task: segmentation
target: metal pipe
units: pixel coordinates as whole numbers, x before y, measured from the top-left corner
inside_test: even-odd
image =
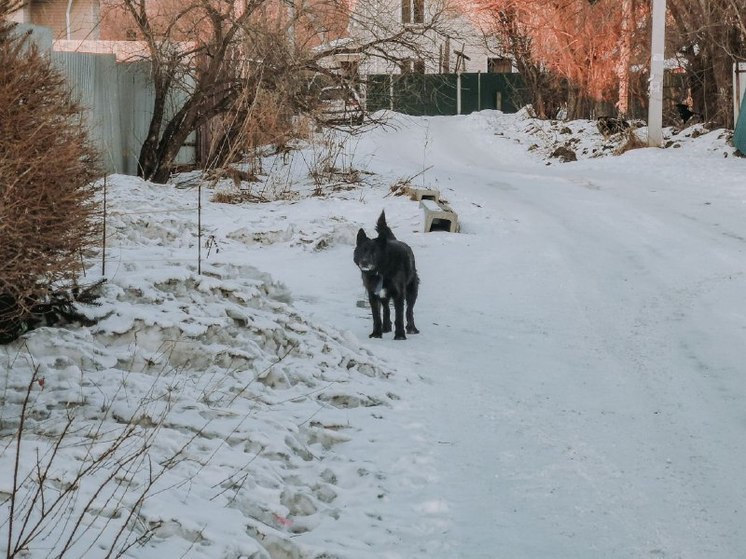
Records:
[[[71,20],[71,13],[74,0],[68,0],[66,12],[66,37],[68,40],[72,39]]]

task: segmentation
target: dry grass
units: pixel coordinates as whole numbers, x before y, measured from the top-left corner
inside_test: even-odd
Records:
[[[646,147],[648,147],[646,142],[639,138],[633,129],[628,129],[626,133],[626,137],[625,141],[618,146],[615,150],[615,155],[620,155],[629,151]]]

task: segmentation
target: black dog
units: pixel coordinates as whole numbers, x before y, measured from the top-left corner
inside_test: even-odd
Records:
[[[391,332],[389,300],[393,298],[395,311],[395,340],[406,340],[404,325],[404,303],[406,298],[406,332],[412,334],[420,333],[414,322],[413,309],[418,295],[419,279],[415,265],[414,254],[408,245],[396,239],[393,233],[387,225],[384,212],[382,212],[376,224],[377,239],[368,238],[363,229],[359,229],[353,261],[361,269],[363,284],[367,290],[373,318],[373,331],[369,337],[381,338],[383,332]],[[381,318],[381,305],[383,309],[383,322]]]

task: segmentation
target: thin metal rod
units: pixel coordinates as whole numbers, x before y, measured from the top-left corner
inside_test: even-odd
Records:
[[[102,276],[105,276],[106,272],[106,255],[107,233],[107,175],[104,176],[103,199],[103,230],[102,241],[103,245],[102,250]]]
[[[202,207],[202,198],[201,194],[202,190],[202,185],[201,180],[198,186],[198,275],[201,275],[201,255],[202,241],[201,243],[202,235],[202,223],[201,219]]]

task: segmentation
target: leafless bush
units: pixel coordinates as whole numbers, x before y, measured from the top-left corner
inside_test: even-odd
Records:
[[[310,159],[304,159],[315,188],[314,195],[318,196],[323,194],[323,188],[357,184],[361,181],[361,171],[354,167],[355,149],[350,144],[351,137],[332,129],[320,133],[311,144],[311,154]]]
[[[615,153],[616,155],[620,155],[629,151],[646,147],[648,146],[647,142],[643,141],[636,133],[633,128],[632,130],[631,128],[626,131],[626,137],[625,141],[616,148]]]
[[[0,395],[0,405],[19,414],[8,414],[8,421],[0,421],[0,456],[12,464],[7,492],[0,501],[0,527],[3,537],[0,547],[7,559],[26,557],[92,557],[121,557],[126,551],[151,537],[153,528],[139,524],[140,508],[165,475],[186,459],[185,453],[194,437],[190,438],[166,457],[153,458],[152,449],[172,408],[169,392],[164,394],[157,374],[148,392],[127,416],[121,417],[114,412],[115,398],[104,404],[96,420],[71,403],[59,404],[68,408],[61,422],[59,415],[54,414],[45,419],[40,409],[50,413],[48,400],[41,407],[36,400],[47,385],[28,347],[23,346],[17,357],[32,369],[25,390],[18,385]],[[122,379],[120,390],[125,392],[127,379]],[[106,420],[116,416],[116,424]]]
[[[0,81],[0,263],[0,341],[9,341],[23,330],[22,322],[33,304],[46,299],[52,290],[74,283],[80,269],[80,251],[93,243],[95,231],[93,217],[96,210],[94,180],[98,174],[98,156],[88,138],[80,108],[73,100],[61,76],[27,38],[18,34],[2,16],[8,15],[8,2],[0,3],[0,65],[3,77]]]
[[[0,384],[0,470],[3,474],[0,496],[0,557],[7,559],[68,558],[104,559],[138,555],[131,550],[157,535],[162,521],[142,510],[148,502],[158,507],[163,495],[197,483],[217,452],[207,453],[195,442],[214,437],[213,413],[196,422],[178,420],[175,415],[182,405],[185,387],[194,383],[190,359],[174,357],[186,338],[165,339],[152,351],[134,343],[128,369],[123,362],[114,369],[91,371],[87,356],[81,358],[78,369],[91,383],[69,391],[65,374],[55,374],[45,347],[27,340],[14,352],[9,346],[2,352],[0,365],[7,373]],[[297,349],[297,342],[288,339],[269,365],[245,377],[238,391],[223,390],[224,377],[214,375],[203,387],[197,401],[211,409],[227,409],[252,386]],[[238,474],[212,486],[219,494],[241,490],[251,461]],[[225,438],[232,437],[257,409],[249,405]],[[32,347],[41,347],[43,354],[35,356]],[[238,372],[231,363],[224,372]],[[168,497],[163,502],[168,510]]]
[[[288,78],[286,83],[282,83],[278,77],[273,90],[266,90],[263,83],[257,83],[257,91],[246,91],[235,103],[232,110],[228,113],[215,118],[210,124],[212,138],[207,167],[216,167],[228,165],[247,158],[252,158],[258,150],[263,150],[265,146],[274,146],[278,152],[285,151],[293,140],[309,138],[312,130],[308,122],[293,115],[293,86],[297,86],[297,79]]]
[[[411,196],[410,188],[412,188],[413,182],[416,178],[424,174],[433,167],[431,165],[412,175],[398,178],[389,188],[389,195],[398,196],[408,195]]]

